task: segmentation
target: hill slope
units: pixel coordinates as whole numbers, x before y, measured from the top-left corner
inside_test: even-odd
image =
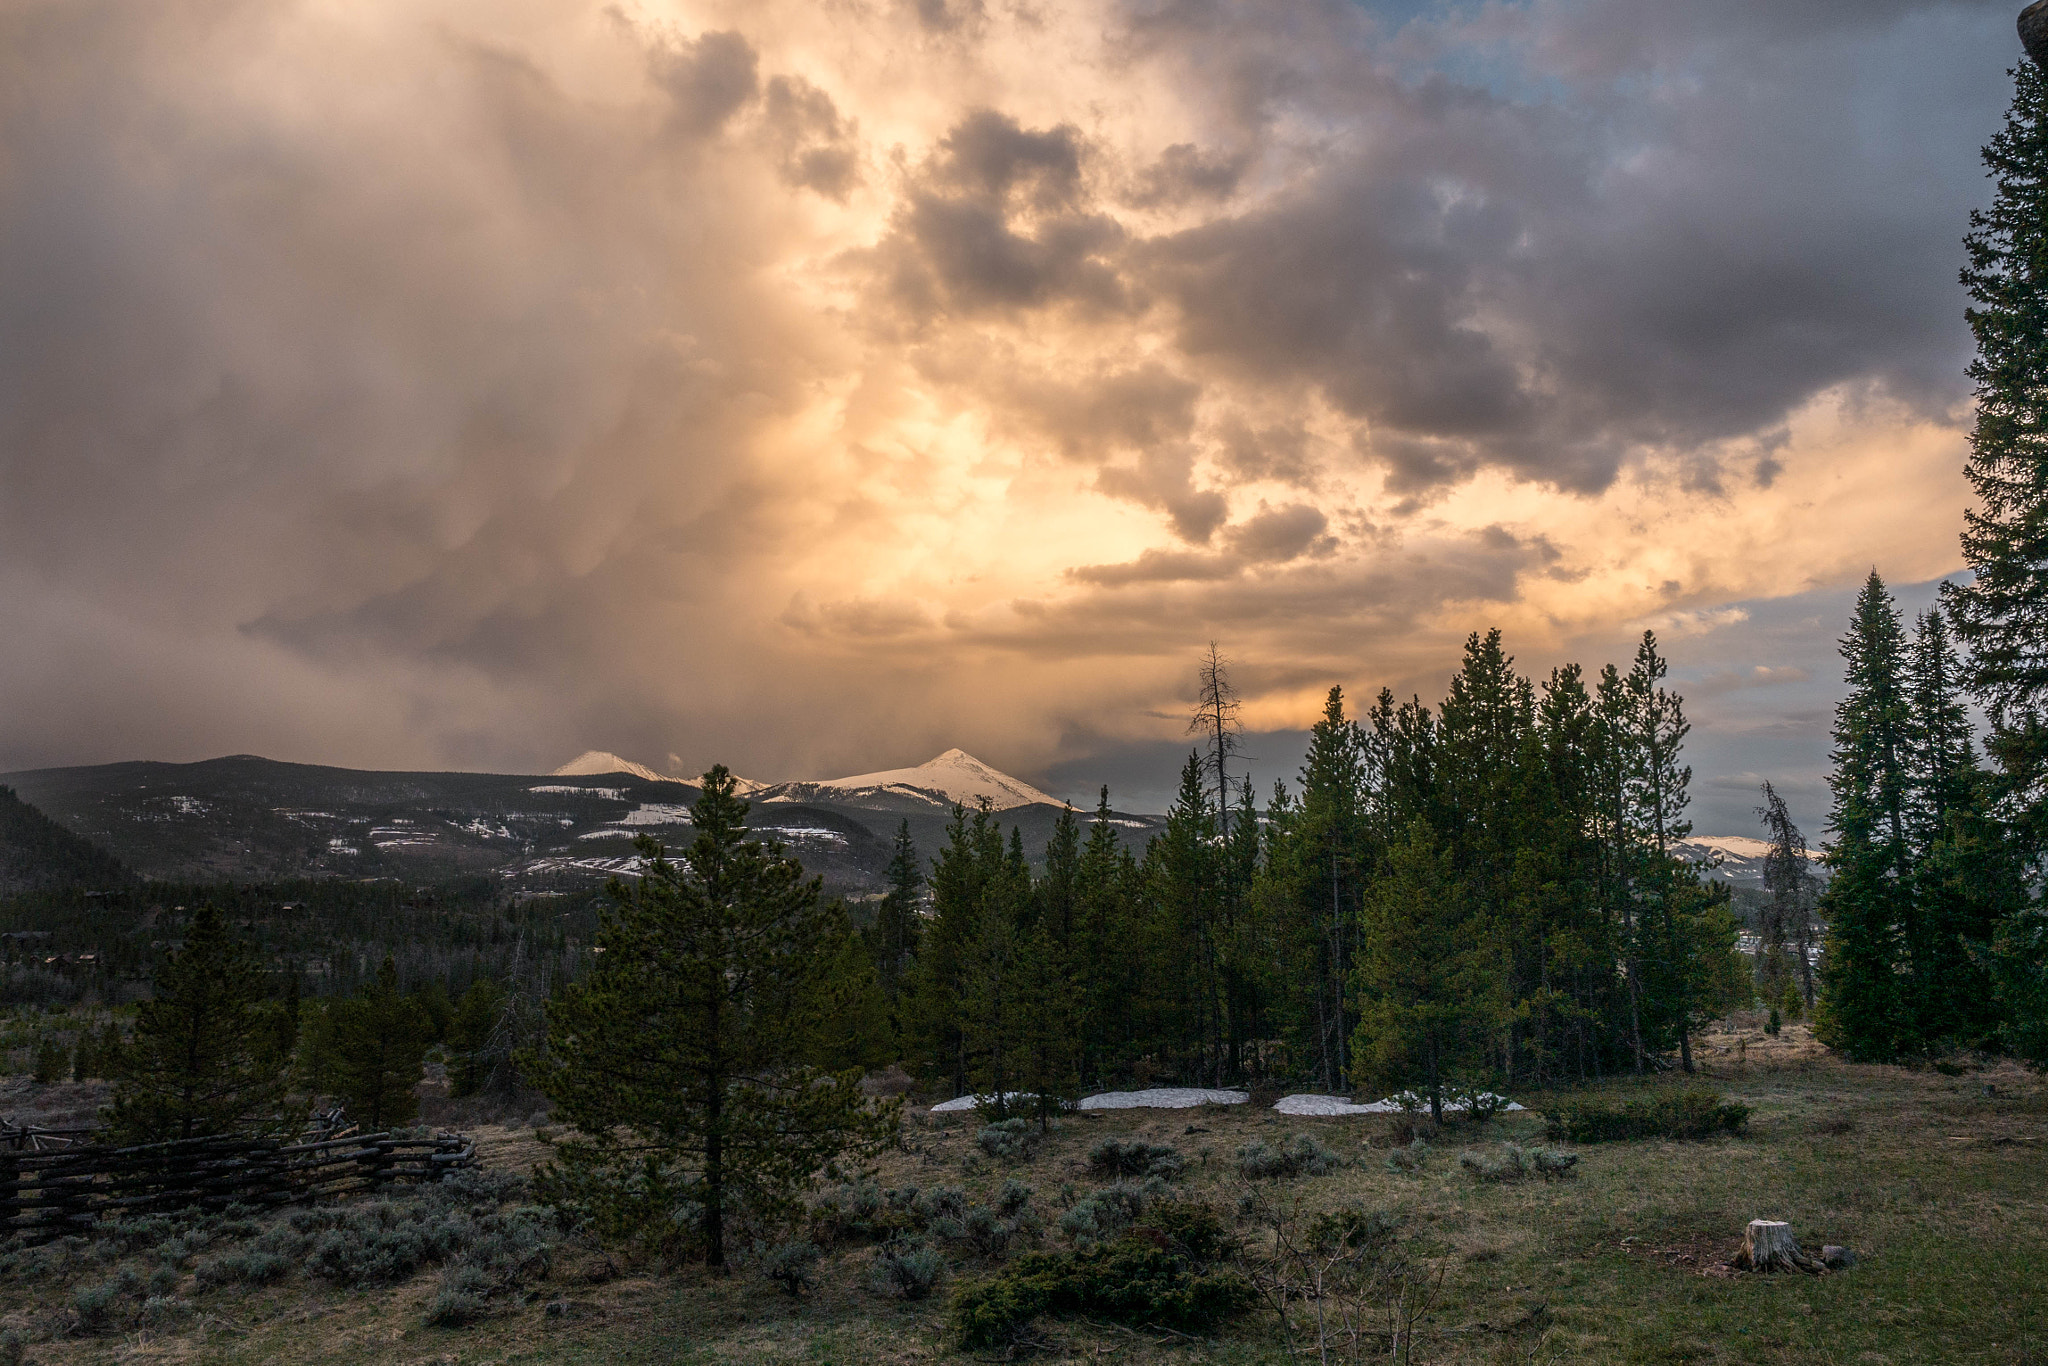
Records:
[[[90,841],[78,835],[19,798],[12,788],[0,786],[0,895],[75,886],[104,887],[125,883],[131,876],[120,860]]]

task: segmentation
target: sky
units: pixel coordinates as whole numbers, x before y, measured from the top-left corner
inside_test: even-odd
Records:
[[[591,747],[692,774],[717,761],[759,779],[835,776],[917,763],[952,745],[1082,802],[1105,780],[1140,810],[1170,793],[1200,653],[1213,640],[1233,662],[1262,782],[1290,771],[1328,687],[1439,698],[1468,633],[1498,626],[1524,670],[1628,660],[1643,629],[1656,630],[1690,705],[1698,828],[1746,834],[1763,777],[1781,785],[1810,834],[1824,824],[1827,735],[1850,596],[1874,567],[1916,612],[1957,569],[1969,398],[1959,239],[1989,191],[1976,155],[2009,102],[2016,5],[1906,0],[1243,0],[747,0],[747,4],[480,0],[0,0],[0,769],[242,753],[363,767],[544,771]]]

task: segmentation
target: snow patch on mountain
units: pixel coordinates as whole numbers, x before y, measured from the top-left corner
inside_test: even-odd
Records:
[[[770,800],[802,801],[809,792],[855,797],[867,795],[893,795],[924,799],[938,805],[960,804],[971,806],[986,797],[996,811],[1037,804],[1060,805],[1059,800],[1022,781],[1002,773],[956,747],[921,765],[815,782],[785,784]]]
[[[639,764],[607,751],[590,750],[551,772],[550,776],[562,777],[607,775],[614,773],[626,773],[651,781],[671,781],[666,776],[649,767]]]

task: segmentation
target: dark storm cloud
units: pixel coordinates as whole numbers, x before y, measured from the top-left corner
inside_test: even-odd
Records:
[[[920,320],[947,310],[969,314],[1071,302],[1102,308],[1122,307],[1126,287],[1107,257],[1122,247],[1125,233],[1115,219],[1092,208],[1083,184],[1084,141],[1071,125],[1034,130],[995,110],[977,110],[958,122],[910,184],[893,233],[878,252],[895,303]]]
[[[1631,472],[1717,506],[1803,486],[1795,415],[1825,393],[1947,417],[1962,391],[1957,244],[2016,53],[2009,3],[1566,0],[1406,8],[1392,19],[1334,0],[1198,0],[1044,10],[925,0],[870,6],[679,6],[674,27],[638,26],[597,0],[324,5],[248,0],[0,2],[0,633],[0,766],[261,749],[346,762],[542,766],[587,748],[740,760],[780,777],[899,725],[944,745],[1076,733],[1084,705],[1136,722],[1193,641],[1227,633],[1261,656],[1258,687],[1312,694],[1316,677],[1440,678],[1468,624],[1561,577],[1638,574],[1538,528],[1438,524],[1449,488],[1494,473],[1596,497]],[[1825,674],[1808,654],[1760,649],[1701,672],[1702,730],[1734,724],[1735,705],[1822,684],[1717,689],[1760,668]],[[1710,607],[1692,564],[1641,571]],[[1102,687],[1081,699],[1059,667],[1086,656]]]
[[[1490,7],[1473,20],[1411,24],[1401,42],[1466,76],[1375,60],[1380,29],[1341,8],[1296,7],[1292,24],[1262,27],[1269,6],[1149,5],[1131,25],[1148,52],[1175,50],[1233,92],[1242,135],[1272,147],[1284,116],[1345,131],[1306,151],[1295,186],[1263,204],[1141,245],[1132,275],[1174,302],[1182,347],[1259,383],[1305,380],[1362,423],[1398,490],[1420,491],[1491,466],[1573,490],[1602,489],[1634,450],[1707,444],[1764,429],[1830,385],[1872,383],[1937,409],[1958,397],[1963,342],[1954,276],[1963,207],[1981,197],[1966,138],[1994,125],[2002,84],[1986,77],[2014,55],[2009,6],[1982,4],[1660,4],[1607,0]]]

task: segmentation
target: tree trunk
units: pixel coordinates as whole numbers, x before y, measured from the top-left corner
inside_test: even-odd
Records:
[[[1822,1263],[1801,1251],[1788,1222],[1760,1220],[1751,1220],[1746,1229],[1742,1248],[1734,1260],[1734,1265],[1741,1269],[1765,1272],[1797,1270],[1820,1275],[1825,1269]]]

